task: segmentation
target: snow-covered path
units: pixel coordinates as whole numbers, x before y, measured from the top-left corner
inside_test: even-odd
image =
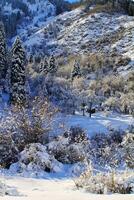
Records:
[[[52,180],[36,179],[26,178],[16,177],[6,178],[6,184],[7,184],[16,188],[20,194],[20,196],[10,196],[0,197],[0,200],[127,200],[132,200],[134,199],[134,195],[121,195],[117,194],[113,195],[98,195],[86,193],[76,190],[74,186],[74,182],[70,179],[66,180],[62,179],[63,180]]]

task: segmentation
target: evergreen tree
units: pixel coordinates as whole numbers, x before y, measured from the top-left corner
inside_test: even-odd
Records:
[[[42,73],[43,72],[44,74],[47,75],[49,72],[52,73],[52,70],[50,70],[50,68],[49,68],[49,62],[48,62],[48,58],[46,58],[44,59],[44,62],[41,62],[40,66],[39,66],[39,73]],[[50,71],[49,70],[50,70]]]
[[[49,64],[48,72],[52,74],[56,73],[57,69],[57,66],[56,61],[54,56],[52,55],[50,59]]]
[[[4,26],[2,22],[0,22],[0,80],[3,79],[5,79],[6,75],[7,67],[7,63],[6,52],[7,54],[6,47],[6,38],[5,33]]]
[[[43,72],[43,63],[41,62],[39,66],[39,71],[38,69],[39,73],[41,73]]]
[[[25,81],[26,77],[25,70],[25,61],[26,57],[25,56],[25,52],[22,46],[22,44],[19,38],[20,37],[17,37],[13,46],[12,51],[12,58],[11,75],[11,95],[10,99],[13,104],[20,104],[20,105],[25,103],[26,99],[25,90]]]
[[[81,76],[81,72],[80,65],[78,61],[75,61],[74,67],[72,73],[71,77],[72,75],[72,80],[76,77],[80,78],[79,77]]]
[[[45,57],[43,65],[43,70],[44,74],[48,74],[49,70],[49,66],[48,59],[49,58]]]
[[[34,59],[33,55],[31,54],[29,57],[29,63],[33,63]]]

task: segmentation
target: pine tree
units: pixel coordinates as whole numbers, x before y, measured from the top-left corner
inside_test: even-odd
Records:
[[[33,55],[31,54],[29,57],[29,63],[33,63],[34,59]]]
[[[11,97],[10,99],[13,104],[17,104],[22,105],[24,104],[26,100],[25,89],[25,81],[26,77],[25,70],[25,61],[26,57],[25,56],[25,52],[22,46],[22,44],[19,38],[20,37],[17,37],[13,46],[12,51],[12,58],[11,75]]]
[[[41,73],[43,72],[43,63],[41,62],[39,66],[39,71],[38,69],[39,73]]]
[[[78,61],[75,61],[74,67],[71,75],[72,77],[72,81],[75,77],[79,77],[78,78],[81,76],[81,72],[80,65]]]
[[[49,69],[51,74],[52,73],[50,69],[49,66],[48,58],[47,57],[43,60],[45,61],[43,63],[42,61],[39,67],[39,73],[44,73],[46,76],[49,72]]]
[[[49,58],[45,57],[43,65],[43,71],[45,75],[48,74],[49,70],[49,66],[48,59]]]
[[[52,74],[55,74],[57,70],[57,66],[56,61],[54,56],[52,55],[50,59],[49,64],[48,72]]]
[[[5,79],[6,75],[7,67],[7,63],[6,52],[7,54],[6,47],[6,38],[5,33],[4,26],[2,22],[0,22],[0,80],[3,79]]]

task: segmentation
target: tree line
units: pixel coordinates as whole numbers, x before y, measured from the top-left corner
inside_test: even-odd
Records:
[[[81,0],[80,3],[80,4],[84,4],[86,7],[86,9],[90,7],[91,5],[96,4],[102,4],[111,3],[112,7],[114,8],[118,7],[118,9],[124,9],[129,15],[134,16],[134,1],[132,0]]]

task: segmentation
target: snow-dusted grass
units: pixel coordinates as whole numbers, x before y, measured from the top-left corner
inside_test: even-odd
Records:
[[[86,191],[90,193],[90,192],[96,194],[109,194],[113,193],[124,194],[132,194],[134,191],[134,172],[125,170],[123,171],[119,171],[111,170],[111,172],[101,172],[97,170],[93,170],[90,166],[85,172],[81,174],[79,178],[74,179],[75,184],[78,189],[82,188]]]
[[[36,199],[43,200],[91,200],[132,200],[134,199],[134,195],[121,195],[117,194],[113,195],[98,195],[87,193],[83,191],[78,190],[74,187],[74,183],[73,181],[69,179],[59,180],[50,180],[36,179],[32,179],[16,177],[6,177],[6,182],[8,185],[16,187],[21,194],[23,194],[19,197],[9,196],[0,197],[1,200],[38,200]]]

